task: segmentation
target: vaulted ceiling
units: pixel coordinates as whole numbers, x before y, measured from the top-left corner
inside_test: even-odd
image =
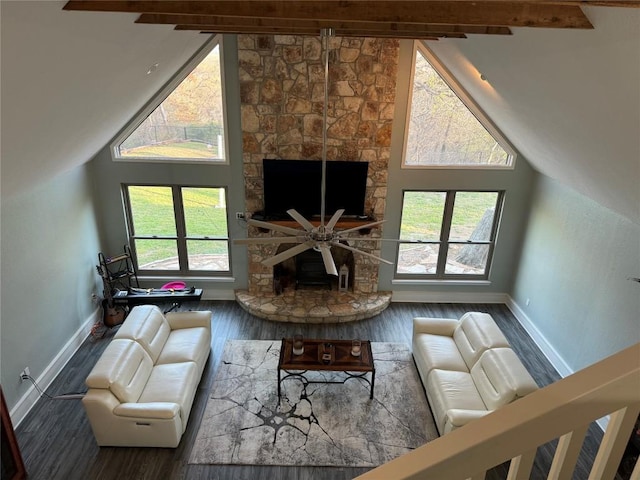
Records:
[[[623,6],[639,6],[640,2],[608,1],[378,1],[102,1],[1,1],[2,34],[2,196],[11,195],[91,159],[209,37],[198,32],[263,32],[313,34],[321,28],[333,27],[337,34],[429,38],[429,46],[537,170],[579,191],[640,224],[640,37],[640,8],[619,8]],[[146,71],[157,62],[161,67],[150,76]],[[481,71],[489,82],[478,80]]]
[[[580,5],[613,4],[631,6],[640,4],[637,0],[624,2],[515,0],[435,1],[408,1],[404,0],[386,1],[352,0],[296,1],[269,0],[247,1],[118,1],[72,0],[65,5],[65,10],[142,13],[135,22],[157,24],[173,24],[177,30],[196,30],[207,33],[258,33],[317,34],[321,28],[333,28],[338,36],[365,36],[405,38],[465,38],[465,34],[510,35],[509,27],[566,28],[589,29],[594,27],[582,10]]]

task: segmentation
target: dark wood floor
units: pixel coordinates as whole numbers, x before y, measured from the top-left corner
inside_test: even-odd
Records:
[[[40,399],[18,428],[16,433],[29,476],[33,479],[234,479],[240,480],[279,479],[343,479],[352,478],[366,471],[362,468],[223,466],[191,465],[187,464],[225,341],[229,339],[277,339],[299,333],[309,338],[367,338],[373,341],[403,342],[411,346],[412,320],[413,316],[425,316],[457,318],[467,311],[483,311],[492,315],[529,371],[542,388],[560,378],[505,305],[395,303],[375,318],[347,324],[315,325],[286,324],[261,320],[245,312],[233,301],[203,302],[183,305],[181,309],[213,310],[212,351],[195,399],[188,426],[180,444],[177,449],[135,448],[98,448],[80,400],[56,400]],[[51,395],[86,391],[84,380],[116,331],[112,328],[102,339],[86,341],[46,392]],[[602,436],[601,430],[592,424],[574,478],[578,480],[586,478]],[[532,479],[546,478],[554,449],[552,444],[539,447]],[[487,480],[506,478],[506,465],[501,465],[489,472]]]

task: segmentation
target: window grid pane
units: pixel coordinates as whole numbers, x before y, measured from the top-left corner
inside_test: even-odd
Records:
[[[485,274],[489,251],[489,245],[483,244],[449,244],[445,273],[455,275],[481,275]]]
[[[209,237],[226,238],[228,230],[227,227],[227,212],[225,200],[225,192],[223,188],[198,188],[186,187],[182,189],[182,194],[187,237]]]
[[[188,260],[190,270],[196,270],[200,271],[204,270],[213,271],[229,271],[229,250],[227,241],[203,240],[187,240]]]
[[[396,272],[400,274],[422,274],[435,275],[440,247],[438,243],[429,244],[411,243],[413,244],[400,243],[398,259],[396,268]]]
[[[178,252],[176,240],[136,239],[134,242],[136,255],[138,266],[138,270],[179,270]]]
[[[446,192],[405,192],[403,201],[402,218],[400,232],[400,239],[404,240],[419,241],[439,241],[440,239],[446,196]]]
[[[172,191],[170,187],[145,186],[129,186],[128,191],[135,236],[154,236],[175,237],[176,233],[176,227],[173,203]]]
[[[498,194],[495,192],[457,192],[455,195],[455,202],[449,237],[451,241],[486,241],[490,240]]]

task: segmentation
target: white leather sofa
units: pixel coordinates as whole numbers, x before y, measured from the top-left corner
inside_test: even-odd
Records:
[[[459,320],[418,317],[413,319],[413,354],[439,433],[443,435],[530,393],[538,388],[534,380],[527,371],[490,315],[477,312],[467,312]]]
[[[164,315],[156,305],[141,305],[133,308],[111,342],[106,348],[86,380],[89,389],[83,401],[96,441],[101,446],[177,447],[186,428],[194,397],[210,352],[211,334],[211,311],[175,312]]]

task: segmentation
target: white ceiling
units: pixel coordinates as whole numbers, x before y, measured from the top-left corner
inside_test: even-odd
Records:
[[[640,224],[640,9],[597,7],[584,7],[596,30],[514,29],[513,37],[470,35],[468,40],[445,40],[428,44],[517,148],[536,169]],[[2,194],[4,198],[90,160],[209,37],[198,33],[173,31],[171,26],[133,24],[137,14],[74,12],[61,11],[65,1],[26,2],[0,1],[1,28]],[[160,67],[150,76],[145,72],[156,62]],[[489,81],[479,81],[479,70]]]

